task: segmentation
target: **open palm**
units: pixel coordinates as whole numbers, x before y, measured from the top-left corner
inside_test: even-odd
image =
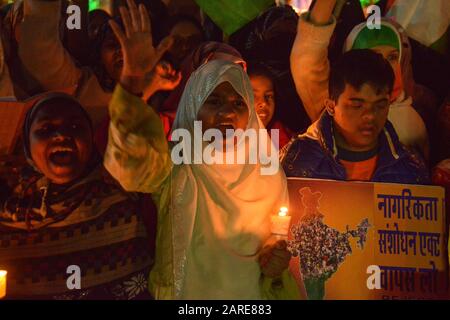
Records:
[[[110,25],[121,46],[124,59],[124,64],[122,74],[123,76],[138,77],[142,77],[152,70],[163,54],[170,46],[170,39],[163,40],[156,50],[153,45],[150,19],[147,11],[144,5],[140,4],[138,8],[133,0],[127,0],[128,8],[120,7],[120,13],[124,27],[124,31],[115,21],[110,20]]]

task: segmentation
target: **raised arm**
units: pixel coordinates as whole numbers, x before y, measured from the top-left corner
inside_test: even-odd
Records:
[[[329,75],[328,46],[336,24],[335,20],[332,14],[337,0],[318,0],[312,10],[301,15],[299,19],[297,34],[291,53],[290,60],[291,70],[297,91],[304,105],[306,111],[308,115],[313,122],[319,118],[324,108],[323,102],[328,96],[328,81]]]
[[[82,74],[81,69],[76,66],[73,59],[63,46],[60,37],[61,0],[24,0],[24,18],[20,25],[20,36],[18,42],[19,46],[18,50],[20,59],[27,70],[41,85],[46,90],[54,90],[73,86],[77,84]]]
[[[138,8],[134,2],[127,0],[129,10],[121,6],[120,11],[125,30],[124,31],[113,21],[109,22],[120,43],[124,57],[124,65],[120,81],[115,90],[109,108],[111,121],[107,148],[104,160],[105,166],[114,178],[128,191],[152,193],[158,190],[171,171],[172,165],[169,149],[162,124],[157,113],[140,98],[144,87],[145,75],[152,70],[170,43],[163,40],[157,50],[153,47],[148,13],[142,3]]]

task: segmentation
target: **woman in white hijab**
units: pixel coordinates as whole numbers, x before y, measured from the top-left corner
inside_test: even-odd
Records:
[[[246,150],[246,164],[180,164],[172,166],[162,127],[156,114],[137,97],[131,95],[118,85],[110,106],[111,120],[109,141],[104,165],[125,189],[142,192],[151,192],[159,208],[155,266],[150,274],[149,289],[157,299],[287,299],[298,298],[298,288],[287,270],[290,256],[282,242],[272,246],[271,255],[262,259],[260,255],[262,248],[270,236],[270,215],[277,213],[280,207],[289,203],[285,176],[281,170],[276,170],[275,174],[261,175],[263,166],[258,159],[256,164],[249,164],[249,154],[256,151],[257,146],[271,141],[269,137],[258,135],[258,144],[250,144],[247,139],[232,139],[236,150]],[[251,85],[245,71],[239,66],[228,61],[214,60],[200,67],[190,78],[183,93],[174,124],[172,138],[176,137],[180,128],[194,137],[194,121],[202,121],[203,131],[214,128],[225,134],[226,129],[259,129],[263,127],[255,112]],[[206,146],[196,150],[192,142],[194,153],[201,157]]]

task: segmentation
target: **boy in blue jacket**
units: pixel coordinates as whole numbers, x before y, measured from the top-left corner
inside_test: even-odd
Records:
[[[428,184],[430,180],[428,171],[421,157],[401,144],[392,125],[387,119],[390,98],[393,88],[395,76],[388,62],[379,54],[367,49],[346,52],[331,69],[329,80],[329,98],[324,101],[325,109],[320,118],[308,128],[307,132],[292,140],[283,150],[280,158],[287,177],[302,177],[326,179],[399,183],[408,184]]]

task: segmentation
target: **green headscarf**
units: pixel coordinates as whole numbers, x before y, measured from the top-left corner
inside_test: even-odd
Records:
[[[354,27],[346,39],[344,44],[343,53],[353,49],[370,49],[375,47],[384,45],[392,47],[399,51],[399,63],[402,59],[403,55],[403,39],[398,26],[392,21],[385,18],[381,18],[380,29],[369,29],[367,26],[367,22],[363,22]]]
[[[360,0],[361,6],[364,8],[366,8],[371,5],[374,5],[380,1],[381,0]]]
[[[370,29],[366,27],[361,30],[357,35],[354,41],[351,49],[369,49],[378,46],[387,45],[395,48],[400,51],[400,39],[396,31],[384,24],[382,24],[380,29]]]

